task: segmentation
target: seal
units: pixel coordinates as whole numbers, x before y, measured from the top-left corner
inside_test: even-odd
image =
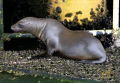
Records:
[[[106,54],[104,49],[101,43],[97,38],[93,37],[90,33],[83,31],[73,31],[68,29],[58,21],[54,19],[46,18],[39,18],[31,17],[27,17],[22,19],[15,24],[11,26],[11,29],[16,32],[25,32],[30,33],[34,35],[43,41],[47,47],[47,52],[49,55],[53,55],[53,53],[58,53],[62,56],[72,59],[76,59],[83,63],[101,63],[105,61],[106,59]]]

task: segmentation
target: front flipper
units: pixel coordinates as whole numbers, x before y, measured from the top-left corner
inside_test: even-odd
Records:
[[[48,54],[52,56],[55,51],[56,53],[55,42],[51,40],[47,40],[47,50]]]
[[[28,60],[37,59],[38,59],[42,57],[49,57],[47,53],[47,52],[44,53],[39,55],[34,56],[30,56],[32,57]]]

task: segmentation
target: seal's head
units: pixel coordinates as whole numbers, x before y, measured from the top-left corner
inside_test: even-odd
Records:
[[[28,17],[30,18],[25,18],[19,21],[15,24],[11,26],[11,30],[13,30],[15,32],[29,32],[31,28],[32,26],[33,28],[33,23],[31,22],[32,20],[32,18]]]
[[[19,21],[15,24],[11,26],[11,30],[13,30],[15,32],[25,32],[30,33],[38,37],[40,37],[46,25],[46,23],[44,19],[40,19],[33,17],[25,17],[27,18],[23,18],[23,19]]]

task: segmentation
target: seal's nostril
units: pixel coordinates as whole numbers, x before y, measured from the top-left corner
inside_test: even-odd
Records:
[[[14,25],[12,25],[11,28],[14,28]]]

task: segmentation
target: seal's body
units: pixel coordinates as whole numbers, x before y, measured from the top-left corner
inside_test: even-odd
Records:
[[[59,52],[62,56],[64,56],[68,58],[80,60],[80,62],[87,63],[101,63],[105,61],[106,59],[106,54],[104,49],[100,41],[94,37],[90,34],[86,32],[82,31],[74,31],[70,30],[65,27],[59,22],[56,20],[48,18],[49,19],[40,18],[28,17],[19,21],[11,27],[12,30],[16,32],[27,32],[32,34],[36,36],[44,42],[47,46],[47,51],[49,55],[51,55],[55,52]]]

